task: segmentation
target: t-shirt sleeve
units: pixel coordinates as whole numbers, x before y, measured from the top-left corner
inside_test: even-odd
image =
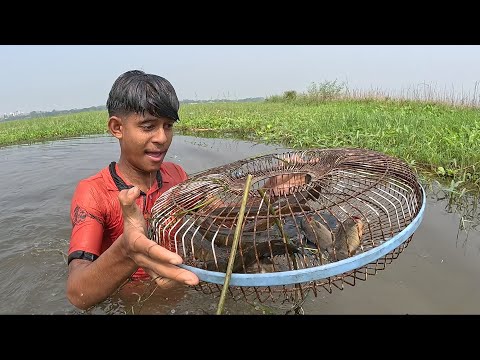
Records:
[[[175,167],[179,174],[181,181],[182,182],[188,179],[188,176],[184,169],[179,165],[178,164],[174,164]]]
[[[70,217],[72,225],[72,229],[68,254],[69,255],[75,252],[82,251],[98,256],[101,254],[105,218],[99,201],[100,197],[96,189],[87,181],[82,181],[78,184],[71,201]]]

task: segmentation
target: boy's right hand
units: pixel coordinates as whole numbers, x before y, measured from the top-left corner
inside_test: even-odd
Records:
[[[122,210],[124,225],[124,230],[122,238],[124,253],[154,278],[159,286],[166,287],[171,287],[171,280],[187,285],[197,285],[199,281],[198,277],[194,273],[176,266],[183,262],[182,258],[177,254],[168,250],[149,239],[146,235],[145,219],[135,201],[140,195],[140,191],[136,186],[127,190],[121,190],[118,196]]]

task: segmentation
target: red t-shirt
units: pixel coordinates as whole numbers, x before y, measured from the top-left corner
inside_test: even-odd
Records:
[[[70,215],[72,224],[72,230],[69,249],[69,262],[75,258],[81,258],[93,261],[105,251],[123,232],[123,220],[121,207],[118,199],[119,187],[130,186],[123,181],[117,164],[112,163],[111,170],[108,166],[96,174],[79,182],[73,196],[71,203]],[[143,214],[149,214],[153,205],[159,196],[172,187],[186,180],[188,176],[181,166],[170,162],[163,162],[160,168],[161,178],[157,177],[145,196],[141,195],[136,202]],[[144,270],[139,268],[132,278],[144,278],[148,277]]]

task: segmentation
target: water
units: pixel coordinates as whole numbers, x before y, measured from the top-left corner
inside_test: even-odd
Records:
[[[0,197],[0,314],[215,314],[219,298],[184,287],[166,291],[160,291],[141,283],[129,283],[117,294],[88,312],[79,311],[69,303],[65,295],[67,273],[66,256],[70,231],[69,208],[72,195],[78,181],[96,172],[113,161],[118,161],[119,149],[117,140],[109,136],[97,136],[24,146],[16,146],[0,149],[0,181],[3,190]],[[446,200],[439,201],[429,196],[425,217],[409,245],[399,257],[376,275],[340,290],[308,297],[303,305],[305,314],[480,314],[480,288],[477,283],[480,270],[480,233],[473,228],[468,234],[458,232],[460,214],[448,212]],[[250,156],[283,151],[282,148],[249,142],[220,139],[206,139],[176,135],[166,160],[180,163],[189,174]],[[273,304],[248,304],[227,299],[224,314],[261,314],[265,313],[284,314],[289,305]]]

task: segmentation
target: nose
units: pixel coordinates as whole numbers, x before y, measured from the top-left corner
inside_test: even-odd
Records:
[[[152,141],[159,144],[165,144],[168,140],[168,138],[163,127],[159,127],[157,131],[156,130],[153,136]]]

